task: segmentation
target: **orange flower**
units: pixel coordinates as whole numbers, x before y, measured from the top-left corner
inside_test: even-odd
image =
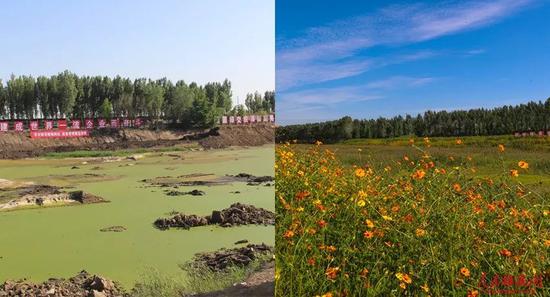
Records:
[[[357,168],[355,171],[355,175],[360,178],[364,177],[366,174],[365,170],[361,168]]]
[[[287,230],[283,235],[283,237],[289,239],[287,238],[291,238],[296,234],[291,230]]]
[[[412,174],[413,179],[415,179],[419,180],[424,178],[426,174],[424,170],[418,169],[420,170],[416,170],[413,174],[413,176]]]
[[[322,228],[326,227],[328,223],[324,220],[319,220],[317,223],[320,228]]]
[[[500,152],[504,152],[505,150],[505,148],[503,144],[500,144],[498,145],[498,149]]]
[[[313,258],[309,258],[307,261],[309,265],[314,266],[315,264],[315,259]]]
[[[457,145],[459,145],[463,144],[463,141],[461,139],[457,139],[456,142]]]
[[[326,269],[325,275],[326,275],[328,279],[333,280],[336,278],[338,273],[340,269],[339,267],[330,267]]]
[[[479,291],[477,290],[469,290],[467,294],[467,297],[478,297],[479,295]]]
[[[411,284],[412,283],[412,279],[411,278],[408,274],[404,273],[401,273],[399,272],[395,274],[396,278],[401,281],[407,284]]]
[[[365,238],[369,239],[373,237],[374,236],[374,232],[370,231],[366,230],[368,231],[366,231],[363,233],[364,237]]]
[[[518,177],[519,175],[518,170],[513,169],[511,170],[510,171],[510,175],[513,177]]]
[[[457,192],[461,192],[462,189],[460,184],[456,183],[454,184],[453,185],[453,189]]]
[[[468,268],[464,267],[463,266],[460,270],[460,272],[463,276],[467,278],[468,277],[470,277],[470,272]]]
[[[512,254],[510,250],[509,252],[509,250],[505,248],[501,250],[500,249],[499,254],[506,257],[510,257]]]
[[[527,162],[523,161],[519,161],[518,164],[519,167],[523,169],[527,169],[529,168],[529,164]]]
[[[416,236],[421,237],[425,236],[426,235],[426,231],[423,229],[418,228],[418,229],[415,230],[415,232]]]
[[[310,196],[310,192],[306,191],[300,191],[302,192],[298,192],[295,196],[297,200],[302,200],[307,197]]]

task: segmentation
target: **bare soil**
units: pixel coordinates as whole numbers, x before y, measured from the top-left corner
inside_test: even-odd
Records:
[[[274,142],[274,124],[257,124],[255,125],[244,125],[224,126],[208,130],[192,131],[170,130],[153,130],[137,129],[115,130],[95,130],[90,137],[51,139],[31,139],[28,133],[12,132],[0,133],[0,159],[15,159],[40,156],[51,152],[65,152],[81,150],[109,150],[143,148],[167,147],[181,144],[198,142],[203,148],[225,148],[231,146],[258,146]]]

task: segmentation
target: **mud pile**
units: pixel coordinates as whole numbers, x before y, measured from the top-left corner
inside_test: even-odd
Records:
[[[238,203],[234,203],[229,208],[218,211],[213,211],[211,215],[209,216],[186,215],[181,213],[177,214],[170,218],[160,218],[155,221],[154,224],[158,229],[165,230],[172,228],[179,228],[188,229],[192,227],[216,224],[224,227],[228,227],[251,224],[266,225],[275,225],[275,214],[272,212],[262,208],[258,208],[252,205]]]
[[[108,202],[100,197],[81,191],[74,191],[66,192],[62,190],[64,188],[47,185],[23,185],[13,188],[2,188],[0,192],[0,210],[6,210],[15,209],[27,206],[41,206],[61,204],[72,204],[76,203],[85,204]]]
[[[123,291],[119,285],[112,281],[95,275],[89,275],[86,271],[82,271],[77,275],[68,279],[51,279],[39,284],[28,282],[24,280],[16,281],[7,281],[0,286],[0,296],[16,296],[35,297],[56,296],[91,297],[124,297],[129,296]]]
[[[262,243],[263,244],[250,244],[245,247],[229,249],[223,249],[213,252],[196,254],[193,260],[193,265],[201,266],[205,266],[214,271],[222,271],[231,266],[247,266],[260,255],[273,255],[273,247],[267,245]]]
[[[209,149],[212,148],[223,148],[231,146],[259,146],[267,144],[274,144],[275,127],[273,124],[263,123],[262,124],[246,125],[234,125],[222,126],[217,130],[213,130],[206,138],[199,140],[199,144],[205,148]]]
[[[275,181],[274,177],[270,176],[256,176],[246,173],[239,173],[239,174],[232,176],[234,175],[227,175],[227,176],[235,178],[238,180],[248,182],[248,185],[258,185],[266,183],[267,186],[268,184],[267,183]]]

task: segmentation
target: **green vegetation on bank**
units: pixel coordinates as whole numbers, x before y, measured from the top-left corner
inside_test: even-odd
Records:
[[[283,126],[277,129],[276,140],[280,142],[295,140],[306,143],[312,143],[318,140],[327,143],[350,139],[365,138],[380,138],[397,137],[409,135],[437,137],[444,136],[475,136],[498,135],[509,135],[517,131],[550,131],[550,97],[544,102],[530,102],[513,106],[506,106],[490,109],[478,109],[447,111],[426,111],[423,115],[419,114],[415,117],[408,115],[389,118],[367,119],[363,120],[353,119],[348,116],[338,120],[325,122]]]
[[[99,151],[95,150],[82,150],[63,152],[53,152],[45,154],[44,157],[50,159],[80,158],[108,157],[123,157],[130,156],[135,154],[148,153],[152,152],[156,153],[167,152],[176,152],[187,151],[200,148],[195,144],[191,144],[184,146],[179,146],[148,148],[125,149],[123,150],[103,150]]]
[[[248,265],[244,267],[233,265],[222,271],[214,271],[205,266],[200,267],[189,263],[180,265],[183,275],[177,276],[168,276],[154,269],[151,269],[144,273],[140,282],[138,282],[132,292],[132,296],[137,297],[168,297],[185,296],[191,294],[211,292],[222,290],[231,286],[236,283],[240,283],[253,273],[260,270],[264,264],[272,260],[272,255],[261,255]]]

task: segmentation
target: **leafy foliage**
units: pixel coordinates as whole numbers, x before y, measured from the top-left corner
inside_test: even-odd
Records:
[[[450,111],[426,111],[423,115],[419,114],[415,117],[409,115],[390,118],[383,118],[363,120],[354,120],[350,117],[345,117],[339,120],[299,125],[291,125],[278,128],[276,138],[278,142],[294,140],[311,143],[317,140],[325,142],[334,142],[347,139],[358,138],[385,138],[409,135],[424,136],[459,136],[498,135],[511,134],[516,131],[529,131],[550,130],[550,97],[544,102],[531,102],[514,106],[505,106],[492,109],[478,109]]]
[[[193,82],[188,84],[182,80],[173,83],[165,78],[154,80],[143,78],[132,80],[118,76],[113,78],[105,76],[79,76],[68,71],[48,77],[17,76],[12,75],[5,85],[0,80],[0,119],[63,118],[108,117],[149,117],[155,120],[162,119],[184,127],[209,127],[215,124],[221,114],[274,112],[274,92],[266,92],[264,98],[257,92],[252,96],[256,101],[246,109],[241,105],[233,108],[231,82],[227,79],[222,82],[208,82],[203,87]]]

